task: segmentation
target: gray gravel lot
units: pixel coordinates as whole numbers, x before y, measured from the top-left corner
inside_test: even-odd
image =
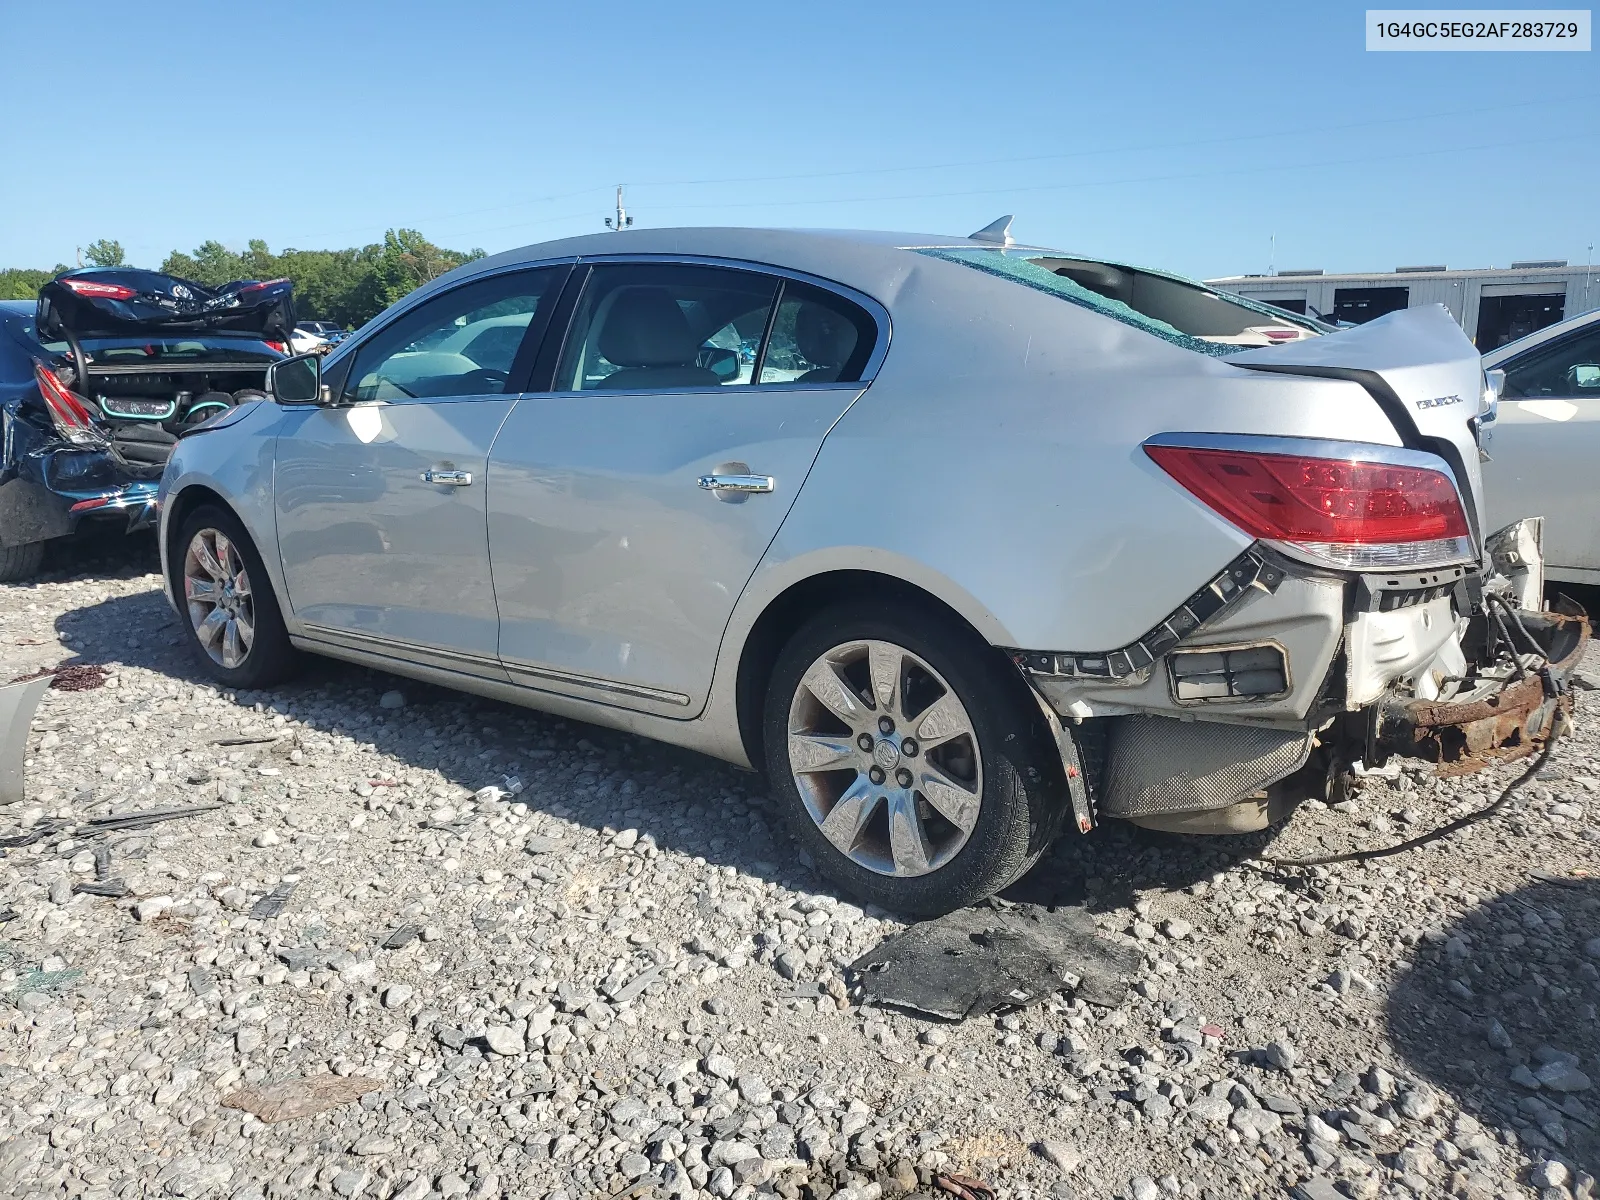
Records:
[[[1441,844],[1368,865],[1277,872],[1245,861],[1251,853],[1310,854],[1389,843],[1483,803],[1518,770],[1447,784],[1413,773],[1367,783],[1346,812],[1310,805],[1274,836],[1186,841],[1112,827],[1062,842],[1009,897],[1088,908],[1105,936],[1142,952],[1132,992],[1111,1011],[1069,998],[955,1026],[857,1004],[844,966],[902,926],[832,895],[777,826],[756,776],[642,740],[327,662],[274,693],[225,695],[200,679],[161,595],[148,542],[128,541],[65,560],[37,585],[0,587],[0,677],[79,658],[111,668],[103,689],[49,692],[33,726],[25,805],[0,812],[0,836],[59,820],[57,832],[0,858],[0,1192],[9,1197],[567,1196],[758,1195],[864,1200],[930,1189],[940,1171],[983,1178],[1003,1197],[1277,1196],[1300,1184],[1306,1196],[1592,1196],[1600,1159],[1600,728],[1583,694],[1576,730],[1508,813]],[[113,812],[211,803],[214,811],[141,829],[94,835],[81,823]],[[320,1111],[279,1121],[284,1103]]]

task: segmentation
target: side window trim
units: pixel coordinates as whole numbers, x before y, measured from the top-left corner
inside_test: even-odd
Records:
[[[566,341],[571,335],[579,305],[592,273],[592,267],[584,261],[573,265],[551,313],[551,319],[536,360],[531,370],[526,390],[530,394],[553,394],[554,376],[565,348]]]
[[[768,350],[779,313],[783,304],[789,280],[779,275],[778,284],[752,367],[751,382],[757,386],[761,386],[761,379]]]
[[[542,295],[516,352],[508,375],[506,395],[516,395],[527,391],[547,333],[552,323],[554,305],[545,303]],[[553,270],[552,280],[544,296],[555,296],[558,304],[564,293],[567,280],[572,272],[571,265],[553,268],[538,267],[530,270]]]

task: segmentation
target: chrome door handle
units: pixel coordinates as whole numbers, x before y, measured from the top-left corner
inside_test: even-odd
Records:
[[[727,494],[742,494],[769,493],[774,490],[775,482],[773,477],[753,474],[709,474],[701,477],[698,482],[700,488],[716,493]]]
[[[421,473],[421,480],[426,483],[445,486],[460,487],[469,486],[473,480],[472,474],[466,471],[429,469]]]

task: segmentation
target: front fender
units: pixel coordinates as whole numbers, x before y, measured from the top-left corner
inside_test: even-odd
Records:
[[[159,535],[163,581],[170,604],[177,609],[177,600],[172,590],[173,518],[198,499],[196,489],[211,493],[237,516],[256,545],[286,621],[292,622],[278,548],[273,485],[276,439],[283,412],[274,404],[261,403],[252,414],[225,427],[187,436],[180,440],[166,466],[159,489],[160,522]]]

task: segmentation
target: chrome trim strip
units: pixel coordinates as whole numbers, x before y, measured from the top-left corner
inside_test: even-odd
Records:
[[[503,663],[506,669],[513,677],[519,676],[585,687],[590,689],[687,707],[692,699],[685,694],[586,675],[525,664],[517,660],[505,659]]]
[[[432,647],[377,635],[322,626],[302,621],[302,629],[328,639],[343,639],[380,649],[426,655],[476,666],[490,667],[502,671],[504,666],[497,657]]]
[[[337,629],[302,621],[301,629],[329,640],[344,639],[380,650],[409,652],[481,667],[490,667],[509,674],[584,687],[600,691],[684,706],[691,704],[691,697],[681,693],[534,665],[525,662],[432,647],[366,633]]]

